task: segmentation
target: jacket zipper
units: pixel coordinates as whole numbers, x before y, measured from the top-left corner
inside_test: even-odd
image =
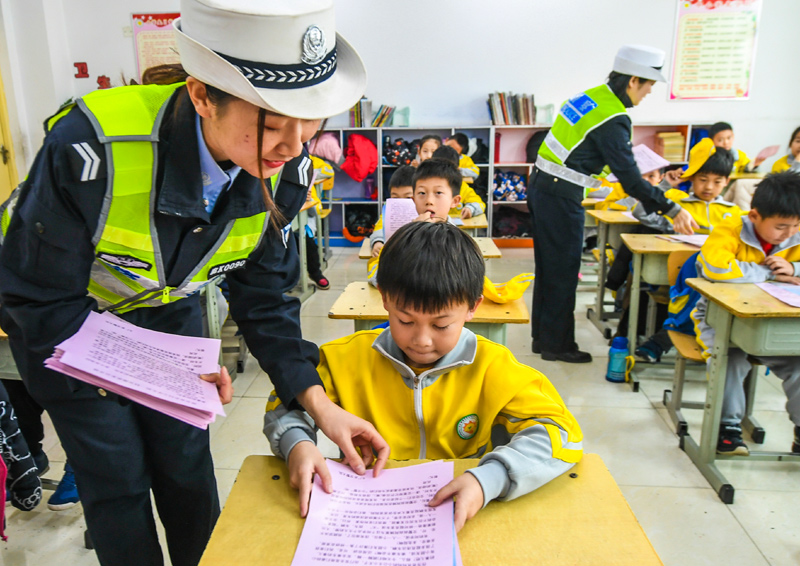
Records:
[[[418,376],[414,376],[414,405],[420,437],[420,446],[419,459],[426,459],[426,437],[423,418],[422,405],[422,395],[421,378]]]

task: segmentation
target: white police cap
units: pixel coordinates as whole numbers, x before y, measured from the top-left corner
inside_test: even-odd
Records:
[[[666,78],[662,74],[659,69],[664,66],[665,58],[665,51],[648,46],[638,45],[623,45],[619,49],[616,55],[612,70],[619,73],[656,81],[666,82]]]

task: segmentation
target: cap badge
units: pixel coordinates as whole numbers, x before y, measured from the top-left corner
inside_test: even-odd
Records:
[[[326,41],[324,33],[318,26],[312,25],[306,31],[303,38],[303,44],[301,60],[305,63],[310,65],[314,65],[322,61],[326,53]]]

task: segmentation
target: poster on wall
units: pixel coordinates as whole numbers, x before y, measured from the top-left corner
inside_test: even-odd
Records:
[[[757,32],[762,0],[679,0],[673,58],[673,68],[669,100],[715,100],[726,99],[747,100],[750,94],[756,49]]]
[[[153,14],[132,14],[132,27],[137,65],[137,75],[140,82],[143,71],[152,66],[180,62],[173,30],[172,22],[180,17],[180,13],[155,13]]]

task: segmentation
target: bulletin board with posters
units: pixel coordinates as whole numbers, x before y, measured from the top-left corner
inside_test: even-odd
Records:
[[[762,0],[679,0],[673,56],[673,68],[669,100],[745,100],[749,98],[756,52],[757,32]]]
[[[163,64],[179,63],[180,61],[172,24],[174,20],[180,17],[180,13],[152,13],[150,14],[132,14],[132,27],[137,65],[137,75],[140,82],[143,71],[150,67]]]

